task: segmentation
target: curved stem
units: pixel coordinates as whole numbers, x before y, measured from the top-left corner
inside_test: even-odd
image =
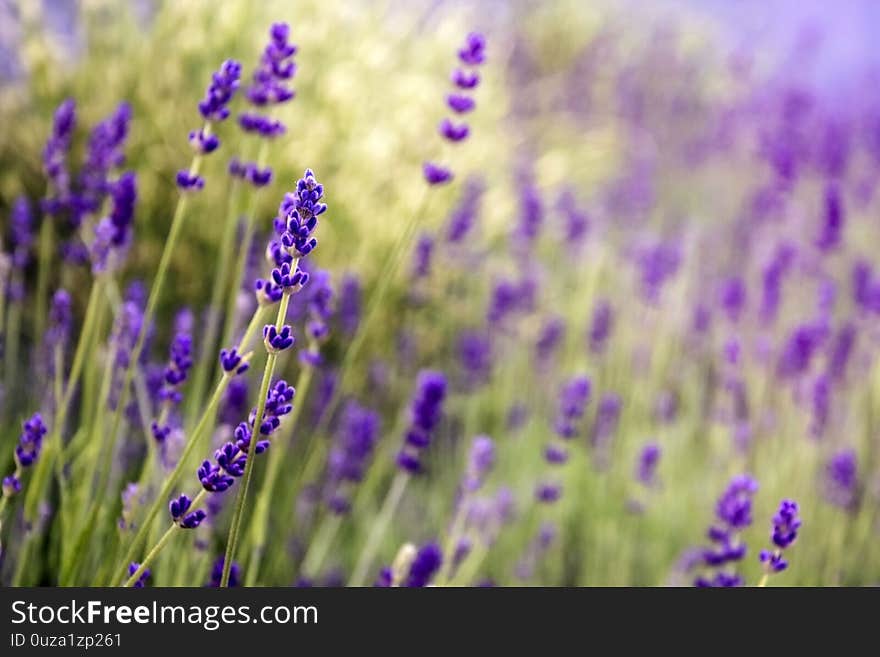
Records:
[[[130,587],[134,585],[145,571],[159,555],[164,547],[173,536],[176,529],[181,528],[176,524],[172,524],[166,531],[140,564],[137,570],[126,579],[120,585],[126,587]],[[202,502],[207,493],[204,489],[192,500],[192,508],[194,508]]]
[[[236,178],[232,180],[227,199],[227,214],[219,248],[217,274],[214,278],[208,308],[206,324],[203,334],[199,363],[196,369],[193,384],[189,394],[191,414],[201,406],[208,379],[214,370],[216,362],[211,356],[216,349],[220,322],[220,309],[224,292],[228,289],[229,267],[235,240],[239,184]]]
[[[395,477],[383,503],[381,510],[373,524],[369,535],[349,582],[349,586],[362,586],[368,571],[372,564],[373,559],[392,516],[398,507],[410,478],[409,474],[400,470]]]
[[[259,572],[267,535],[270,506],[270,500],[283,463],[284,451],[279,453],[271,449],[268,454],[268,463],[265,479],[257,499],[251,531],[251,552],[248,564],[245,585],[250,587],[255,584]],[[301,371],[295,386],[296,394],[300,402],[295,404],[290,416],[285,424],[289,436],[287,440],[281,441],[284,446],[288,446],[291,440],[303,408],[303,403],[311,382],[314,368],[307,365]]]
[[[241,242],[238,246],[238,257],[228,292],[229,296],[226,311],[226,319],[222,336],[223,342],[228,343],[232,341],[232,335],[235,325],[235,319],[236,297],[241,285],[256,228],[256,220],[255,216],[261,188],[254,191],[247,211],[245,231]],[[268,157],[268,151],[269,141],[264,139],[261,143],[256,166],[263,168]]]
[[[132,561],[139,545],[146,536],[154,520],[161,509],[163,509],[186,464],[196,445],[198,445],[203,432],[207,429],[209,422],[219,404],[231,378],[229,375],[224,375],[216,387],[211,399],[191,437],[187,442],[181,455],[175,467],[165,480],[161,489],[144,517],[121,560],[123,565]]]
[[[277,353],[271,351],[267,357],[260,389],[257,409],[253,424],[252,434],[249,444],[247,458],[240,488],[237,495],[225,552],[223,572],[221,582],[221,587],[227,587],[239,536],[246,498],[252,476],[259,433],[265,411],[267,400],[267,395],[277,359]],[[291,293],[285,291],[280,302],[276,323],[276,328],[280,329],[286,317]],[[296,260],[291,264],[294,271],[297,264]]]

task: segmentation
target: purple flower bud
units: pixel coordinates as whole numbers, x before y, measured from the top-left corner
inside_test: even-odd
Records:
[[[243,361],[242,357],[235,348],[229,350],[223,349],[220,352],[220,363],[223,370],[227,373],[241,374],[247,370],[249,366],[249,363]]]
[[[452,74],[451,77],[452,84],[460,89],[468,90],[476,88],[479,84],[480,80],[479,74],[475,71],[469,71],[461,69],[455,69]]]
[[[187,170],[179,170],[176,176],[176,183],[178,188],[182,191],[197,191],[204,188],[204,179],[199,175],[191,173]]]
[[[464,114],[473,110],[476,105],[474,99],[466,95],[459,93],[456,93],[447,95],[447,106],[454,112],[460,114]]]
[[[416,242],[412,268],[412,274],[414,278],[425,278],[430,272],[430,268],[432,256],[434,248],[434,239],[429,233],[422,233]]]
[[[650,487],[656,485],[656,472],[661,456],[661,447],[656,443],[649,443],[643,447],[639,456],[636,471],[636,477],[639,482],[646,486]]]
[[[20,479],[13,474],[3,478],[2,483],[2,493],[4,497],[12,497],[16,495],[21,491],[22,487]]]
[[[426,182],[430,185],[440,185],[450,182],[453,178],[453,174],[451,170],[443,166],[430,162],[425,161],[423,165],[423,172]]]
[[[428,585],[436,572],[438,571],[442,563],[442,550],[436,543],[427,543],[419,549],[412,564],[407,578],[405,584],[408,587],[424,587]]]
[[[206,459],[197,470],[197,475],[202,486],[209,492],[215,492],[220,493],[225,491],[233,485],[234,479],[230,476],[224,473],[220,467],[212,464]]]
[[[294,344],[295,339],[292,333],[292,329],[289,325],[285,325],[279,330],[273,325],[265,325],[263,332],[264,342],[267,350],[271,353],[276,353],[289,348]]]
[[[206,134],[203,129],[189,132],[189,143],[195,152],[203,155],[210,154],[218,148],[220,144],[219,138],[213,134]]]
[[[772,541],[779,549],[785,549],[792,545],[797,539],[798,531],[802,523],[798,515],[799,511],[798,504],[792,500],[784,499],[780,504],[779,509],[773,519]]]
[[[207,121],[224,121],[229,115],[229,105],[239,86],[239,80],[241,72],[241,64],[234,60],[226,60],[221,65],[220,69],[212,74],[211,82],[206,91],[205,97],[198,105],[199,111]]]
[[[858,507],[859,499],[859,484],[857,466],[857,457],[855,451],[851,449],[846,449],[835,453],[825,466],[824,492],[826,498],[831,504],[848,511],[854,511]]]
[[[467,35],[465,43],[462,48],[458,51],[458,57],[463,64],[470,66],[477,66],[485,63],[485,51],[486,43],[485,38],[481,33],[473,32]]]
[[[459,142],[465,140],[468,136],[470,132],[469,126],[465,123],[456,124],[446,117],[440,124],[438,128],[439,134],[449,141],[454,142]]]
[[[588,334],[588,341],[590,350],[596,354],[600,354],[604,352],[610,335],[613,329],[614,319],[614,314],[613,309],[609,301],[605,299],[598,301],[594,309]]]
[[[559,399],[559,409],[555,423],[556,434],[565,439],[571,439],[578,435],[577,423],[583,417],[586,405],[589,400],[592,387],[590,379],[585,376],[576,376],[569,380],[561,389]]]
[[[458,204],[449,217],[446,233],[446,239],[449,244],[461,244],[472,230],[474,223],[479,212],[481,200],[485,191],[485,184],[481,179],[472,177],[466,180]]]
[[[413,474],[422,472],[421,452],[428,447],[433,433],[436,429],[442,417],[444,400],[446,395],[447,380],[444,374],[438,371],[424,370],[417,375],[416,392],[410,407],[411,418],[404,446],[398,454],[397,463],[400,468]]]
[[[838,186],[832,183],[827,186],[824,192],[824,211],[821,228],[816,243],[817,248],[821,251],[826,253],[841,245],[845,216],[841,192]]]
[[[263,106],[271,104],[280,104],[291,100],[295,95],[294,91],[287,86],[288,81],[292,79],[296,72],[296,65],[292,59],[297,51],[297,47],[289,41],[289,26],[285,23],[274,23],[270,29],[270,39],[263,53],[258,67],[253,74],[253,83],[247,92],[248,99],[254,106]]]
[[[144,569],[138,579],[133,585],[134,588],[144,588],[151,574],[150,569]],[[139,570],[141,564],[136,562],[131,562],[128,568],[129,577],[133,575]]]
[[[279,121],[266,116],[254,113],[244,113],[239,116],[239,124],[243,131],[249,133],[255,133],[270,140],[286,134],[286,127]]]
[[[487,475],[494,465],[495,461],[495,449],[494,444],[491,438],[485,435],[481,435],[474,438],[469,455],[467,470],[464,482],[464,488],[469,492],[474,492],[480,489]]]

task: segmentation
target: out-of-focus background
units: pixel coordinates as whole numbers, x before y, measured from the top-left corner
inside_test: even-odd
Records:
[[[124,99],[134,108],[126,164],[139,173],[135,236],[121,283],[152,278],[176,201],[175,172],[190,161],[187,133],[200,125],[196,108],[212,71],[229,56],[244,62],[246,78],[274,21],[289,21],[297,53],[296,98],[278,111],[289,129],[268,151],[275,178],[255,206],[263,245],[280,200],[307,166],[316,169],[330,206],[314,261],[336,278],[355,274],[368,298],[409,219],[420,212],[419,232],[434,242],[433,279],[419,282],[408,263],[394,282],[360,356],[342,373],[344,394],[381,406],[385,427],[382,469],[393,459],[415,374],[420,367],[442,368],[456,381],[432,480],[418,482],[382,546],[385,563],[403,540],[423,541],[445,531],[470,436],[487,432],[500,443],[497,479],[513,489],[524,522],[501,534],[478,574],[503,584],[535,580],[555,584],[678,584],[691,580],[688,546],[700,545],[729,476],[748,471],[761,482],[743,571],[751,583],[761,576],[757,556],[780,498],[795,497],[804,508],[805,527],[784,584],[875,584],[880,576],[878,445],[880,284],[875,280],[880,149],[880,4],[867,0],[495,1],[210,1],[0,0],[0,216],[5,220],[17,195],[38,199],[46,193],[41,155],[55,109],[65,97],[76,97],[82,126],[91,126]],[[155,342],[166,344],[175,311],[183,305],[204,311],[227,205],[225,177],[229,156],[254,159],[256,147],[229,122],[219,127],[223,150],[205,161],[206,191],[196,198],[170,271],[173,294],[162,297]],[[562,381],[583,371],[595,386],[581,450],[570,465],[562,508],[544,524],[530,493],[544,469],[541,447],[552,428]],[[437,132],[455,53],[467,31],[484,31],[489,46],[468,140],[443,151]],[[362,522],[343,527],[331,566],[350,569],[387,487],[389,472],[376,470],[359,496]],[[473,231],[463,244],[442,244],[467,180],[479,179],[485,188]],[[298,534],[274,553],[265,582],[290,582],[308,536]],[[503,331],[491,316],[504,281],[529,282],[532,298],[512,310]],[[422,161],[442,157],[456,172],[456,184],[431,190],[426,207]],[[659,485],[638,481],[634,466],[649,440],[663,445]],[[553,317],[567,326],[552,366],[544,366],[533,352]],[[278,528],[299,512],[305,492],[287,488],[272,516]],[[330,372],[343,361],[349,337],[338,331],[325,347]],[[538,214],[541,234],[523,251],[517,232],[531,214]],[[542,532],[550,525],[557,537],[555,557],[542,564]],[[87,270],[66,270],[65,286],[75,291],[90,279]],[[488,365],[473,339],[489,336]],[[83,130],[73,142],[74,162],[86,144]],[[843,356],[842,335],[859,335]],[[519,408],[529,420],[510,420]]]

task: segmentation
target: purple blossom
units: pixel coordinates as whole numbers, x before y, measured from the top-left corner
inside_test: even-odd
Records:
[[[348,402],[343,413],[339,435],[328,457],[327,467],[329,480],[333,489],[327,503],[332,513],[339,514],[349,513],[351,507],[352,487],[362,480],[369,465],[378,439],[380,427],[380,418],[379,414],[354,402]]]
[[[410,407],[410,425],[406,432],[404,446],[397,454],[397,466],[411,474],[417,474],[423,472],[422,453],[430,444],[432,436],[441,421],[447,386],[446,376],[441,372],[430,370],[421,370],[418,375],[416,383],[416,392]]]
[[[270,39],[262,54],[259,65],[253,75],[253,82],[247,91],[247,98],[254,105],[260,107],[273,104],[281,104],[294,98],[295,92],[287,86],[289,82],[294,76],[297,68],[293,58],[297,51],[297,46],[289,42],[290,27],[285,23],[276,23],[271,26],[269,33]]]
[[[135,588],[144,588],[148,580],[151,575],[151,571],[148,569],[144,569],[136,582],[132,586]],[[133,575],[139,570],[141,564],[136,562],[131,562],[128,568],[129,577]]]
[[[349,272],[343,277],[340,288],[338,311],[339,319],[343,332],[350,336],[356,333],[361,320],[362,293],[360,280],[358,276]]]
[[[823,252],[828,252],[841,245],[845,216],[841,191],[836,184],[830,183],[824,191],[824,211],[820,231],[816,243],[817,248]]]
[[[489,471],[493,468],[495,461],[495,444],[489,436],[481,435],[474,438],[470,449],[464,482],[465,491],[472,493],[481,488]]]
[[[212,74],[211,82],[206,91],[204,99],[199,103],[198,108],[205,120],[219,122],[224,120],[230,115],[229,104],[234,96],[240,84],[241,63],[230,59],[223,62],[218,70]]]
[[[834,454],[826,464],[824,476],[824,491],[825,497],[831,504],[847,511],[853,511],[858,507],[859,499],[859,484],[857,462],[857,457],[855,451],[851,449],[844,449]]]
[[[43,152],[43,168],[53,188],[52,192],[58,196],[49,200],[43,209],[50,214],[55,214],[54,210],[59,208],[58,202],[65,199],[70,185],[70,176],[67,166],[67,159],[76,125],[76,108],[74,99],[65,99],[55,111],[51,133]]]
[[[446,241],[450,244],[457,245],[462,243],[472,231],[474,224],[479,213],[481,201],[485,191],[485,184],[481,178],[469,177],[465,182],[457,205],[450,215],[446,230]]]
[[[600,354],[604,352],[609,338],[613,329],[614,321],[614,313],[613,308],[608,300],[604,299],[598,301],[594,309],[588,333],[588,342],[590,350],[596,354]]]
[[[406,579],[405,586],[410,587],[424,587],[428,585],[435,574],[439,569],[442,563],[442,549],[435,543],[431,542],[420,547],[413,561],[408,575]]]
[[[459,335],[456,346],[458,359],[465,376],[466,387],[473,388],[486,383],[490,379],[493,361],[492,356],[492,343],[490,337],[482,330],[466,330]]]
[[[229,350],[223,349],[220,352],[220,361],[221,367],[225,373],[237,375],[246,371],[249,367],[249,363],[243,360],[242,356],[238,352],[234,347]]]
[[[265,325],[263,331],[264,344],[270,353],[276,353],[290,348],[295,342],[291,326],[285,324],[280,330],[274,325]]]
[[[177,498],[172,500],[169,505],[169,511],[173,522],[185,529],[194,529],[198,527],[207,515],[205,511],[201,509],[191,510],[192,502],[188,496],[182,494]]]
[[[656,443],[651,442],[645,445],[640,452],[637,463],[636,474],[636,479],[642,484],[647,487],[652,487],[657,484],[656,471],[659,464],[662,453],[661,447]]]
[[[589,400],[592,387],[590,379],[585,376],[576,376],[565,383],[560,392],[559,399],[559,408],[554,427],[557,435],[566,440],[574,438],[578,435],[577,424],[584,414],[586,405]]]
[[[415,279],[427,277],[430,272],[433,250],[434,252],[434,239],[429,233],[422,233],[417,240],[413,257],[412,274]]]
[[[291,256],[306,257],[317,245],[317,240],[312,236],[318,224],[318,217],[327,210],[327,204],[321,203],[324,191],[323,186],[316,179],[312,171],[308,168],[301,179],[297,181],[295,193],[285,195],[286,221],[285,231],[281,236],[281,243]]]
[[[430,162],[424,162],[423,167],[423,175],[426,181],[430,185],[441,185],[450,182],[454,176],[450,169],[441,165]]]
[[[552,316],[547,318],[542,326],[535,344],[535,356],[539,365],[546,366],[560,346],[565,336],[566,325],[564,319],[558,316]]]

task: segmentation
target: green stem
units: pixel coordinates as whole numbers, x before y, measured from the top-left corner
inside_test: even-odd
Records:
[[[226,319],[223,334],[223,344],[232,342],[235,323],[237,295],[242,282],[256,227],[256,220],[255,216],[261,187],[253,192],[246,216],[246,222],[245,231],[241,242],[238,246],[238,255],[232,280],[228,282],[230,286],[227,290],[229,294],[226,311]],[[256,165],[260,168],[264,168],[268,157],[269,140],[262,140]]]
[[[465,523],[466,515],[466,508],[468,501],[466,497],[462,497],[459,502],[447,540],[444,546],[442,564],[441,569],[436,578],[437,585],[443,585],[453,576],[453,560],[455,553],[456,546]]]
[[[5,381],[7,394],[11,395],[13,391],[17,391],[19,359],[19,351],[21,335],[21,323],[23,307],[21,300],[13,300],[10,306],[7,319],[5,352],[3,356],[5,367]],[[12,408],[16,407],[16,397],[12,396],[11,403]]]
[[[769,578],[769,574],[765,572],[762,576],[760,580],[757,585],[757,587],[766,587]]]
[[[251,532],[251,553],[248,565],[245,586],[252,586],[256,583],[266,542],[270,507],[270,502],[281,468],[284,459],[285,453],[277,448],[269,451],[268,456],[267,472],[261,489],[258,495]],[[295,386],[298,402],[294,407],[285,425],[290,436],[294,432],[304,405],[303,403],[308,391],[314,370],[311,366],[305,366],[299,376]],[[290,443],[290,439],[279,442],[286,446]]]
[[[342,516],[335,514],[329,517],[325,517],[315,533],[305,557],[303,561],[302,574],[307,577],[311,577],[318,574],[328,551],[342,523]]]
[[[175,467],[165,480],[161,489],[143,519],[130,543],[121,561],[120,568],[132,561],[140,544],[146,537],[153,522],[160,510],[164,508],[176,483],[196,445],[200,443],[200,437],[207,429],[215,412],[232,377],[224,374],[217,386],[198,424],[187,442],[181,455]]]
[[[399,471],[396,475],[388,492],[378,515],[372,525],[370,533],[349,582],[349,586],[362,586],[377,550],[389,523],[399,504],[410,478],[407,472]]]
[[[44,216],[40,229],[38,247],[38,265],[37,284],[35,304],[35,322],[34,327],[35,335],[42,336],[46,325],[49,278],[49,272],[53,265],[54,225],[50,217]]]
[[[102,297],[100,289],[102,285],[101,279],[97,279],[92,286],[87,304],[83,325],[76,348],[68,382],[57,408],[53,426],[46,442],[48,447],[58,442],[60,448],[60,441],[73,393],[85,361],[85,354],[96,324],[96,318]],[[29,520],[33,520],[39,501],[44,497],[40,486],[31,485],[25,498],[25,517]],[[51,471],[56,452],[53,448],[41,458],[36,465],[33,480],[41,483],[45,478],[45,471]]]
[[[177,524],[172,524],[165,532],[156,544],[150,551],[133,574],[126,579],[121,585],[125,587],[131,587],[138,581],[145,571],[159,555],[165,546],[175,534],[175,530],[180,528]],[[207,492],[203,489],[192,501],[193,508],[200,504]],[[131,563],[127,558],[124,563]]]
[[[249,442],[247,458],[240,488],[236,500],[227,541],[221,587],[227,587],[232,563],[236,550],[245,503],[254,467],[256,445],[258,441],[258,435],[265,410],[268,392],[277,359],[277,353],[270,352],[267,357],[259,393],[257,410],[253,424],[253,434]],[[286,317],[291,293],[285,291],[280,302],[275,328],[280,329]],[[294,271],[298,262],[294,260],[291,267]]]
[[[216,362],[212,355],[216,348],[220,322],[220,309],[224,292],[228,289],[229,267],[232,257],[237,219],[238,181],[234,180],[231,185],[227,199],[228,211],[219,249],[217,274],[214,278],[203,337],[199,362],[195,372],[194,380],[189,395],[189,404],[193,412],[200,408],[209,376],[214,372]]]

